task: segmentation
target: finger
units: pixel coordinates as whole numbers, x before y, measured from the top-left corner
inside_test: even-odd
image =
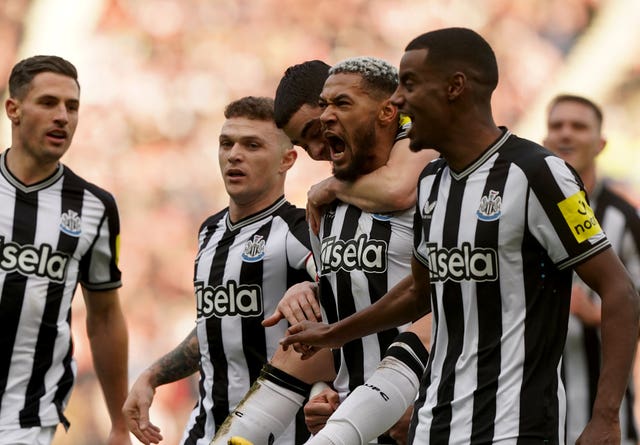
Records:
[[[319,220],[318,215],[314,212],[312,211],[308,218],[310,228],[315,235],[319,235]]]
[[[283,317],[282,313],[278,310],[276,310],[272,315],[262,321],[262,326],[266,327],[270,327],[276,325],[279,321],[283,319]]]
[[[313,321],[322,321],[322,313],[319,305],[317,300],[314,295],[307,298],[307,305],[303,306],[305,313],[307,319]]]
[[[287,307],[289,315],[286,317],[288,322],[292,325],[297,324],[303,321],[307,320],[304,308],[298,305],[288,308]]]
[[[318,348],[306,346],[307,349],[303,352],[301,354],[301,358],[302,360],[306,360],[312,357],[318,350]]]

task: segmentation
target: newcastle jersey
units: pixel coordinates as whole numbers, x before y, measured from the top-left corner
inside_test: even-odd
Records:
[[[276,326],[265,329],[261,324],[262,320],[273,312],[290,285],[310,279],[305,267],[310,255],[309,237],[304,210],[296,208],[282,197],[269,207],[260,212],[234,223],[229,220],[228,208],[207,219],[199,230],[199,248],[195,263],[194,282],[197,311],[196,325],[201,357],[200,369],[199,400],[190,417],[183,439],[184,444],[209,444],[216,430],[249,390],[264,365],[277,349],[288,325],[284,319]],[[294,432],[291,426],[275,443],[290,445],[294,443]],[[297,434],[308,436],[304,427]],[[295,443],[303,443],[300,436]]]
[[[423,172],[419,183],[414,242],[415,257],[429,269],[433,316],[431,353],[414,411],[409,442],[416,444],[564,443],[565,398],[560,376],[560,359],[565,340],[569,308],[572,268],[610,246],[587,201],[579,178],[564,162],[535,143],[519,138],[504,130],[503,135],[474,162],[461,172],[451,171],[443,158],[432,161]]]
[[[391,214],[373,214],[365,212],[354,206],[336,201],[323,215],[320,231],[321,252],[319,256],[320,298],[324,319],[331,324],[373,304],[399,281],[410,273],[410,264],[412,253],[412,233],[413,209]],[[399,329],[392,329],[346,343],[342,348],[334,350],[334,358],[337,371],[334,387],[343,400],[353,389],[365,382],[376,368],[388,346],[398,333]]]
[[[6,151],[0,156],[0,430],[55,425],[60,422],[69,425],[63,414],[74,380],[76,368],[72,356],[72,343],[70,327],[71,303],[78,281],[88,290],[109,290],[121,286],[121,275],[117,265],[119,239],[119,219],[115,201],[109,193],[81,178],[61,163],[52,176],[36,184],[25,186],[6,169]]]
[[[600,373],[601,357],[601,345],[598,327],[583,324],[577,316],[570,315],[568,331],[563,358],[563,375],[567,396],[567,443],[574,443],[590,419]],[[613,248],[629,272],[637,289],[640,289],[640,217],[634,207],[610,188],[606,183],[600,182],[596,186],[589,198],[596,217],[606,234]],[[630,445],[638,442],[637,428],[633,409],[635,389],[631,380],[620,410],[621,443]],[[599,302],[599,296],[585,285],[585,290],[591,299]],[[581,283],[577,275],[573,278]]]

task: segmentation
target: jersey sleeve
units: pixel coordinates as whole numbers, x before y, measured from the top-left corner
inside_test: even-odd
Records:
[[[287,236],[286,247],[287,257],[289,266],[297,270],[302,270],[307,268],[307,261],[313,261],[313,256],[311,250],[311,245],[308,225],[304,217],[304,212],[303,209],[289,225],[290,229]]]
[[[106,192],[100,196],[100,200],[104,206],[104,214],[98,226],[95,239],[90,248],[82,258],[80,264],[80,283],[89,290],[108,290],[117,288],[121,286],[121,272],[118,266],[120,246],[120,227],[118,210],[114,197]]]
[[[572,268],[610,246],[606,236],[589,205],[583,186],[576,173],[572,170],[559,158],[547,155],[541,162],[541,164],[529,178],[530,192],[527,199],[527,224],[529,230],[547,252],[549,256],[559,269]]]

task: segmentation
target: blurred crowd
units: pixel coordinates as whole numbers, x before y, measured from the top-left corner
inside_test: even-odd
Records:
[[[501,78],[493,103],[498,124],[514,127],[570,58],[573,49],[612,0],[436,0],[144,0],[90,0],[99,11],[88,36],[83,35],[76,54],[60,53],[78,66],[82,88],[80,122],[72,148],[64,160],[74,170],[111,191],[118,201],[122,228],[121,266],[124,286],[120,292],[130,333],[130,374],[132,382],[144,367],[179,343],[193,327],[195,315],[192,281],[197,229],[206,216],[225,207],[227,199],[219,177],[216,156],[218,135],[225,103],[245,95],[271,95],[287,66],[317,57],[331,63],[356,55],[378,56],[397,64],[408,41],[424,31],[445,26],[469,26],[482,34],[496,50]],[[619,86],[609,96],[595,98],[605,109],[605,130],[611,142],[606,163],[623,188],[633,195],[637,183],[629,168],[638,157],[635,150],[640,133],[635,123],[640,117],[640,65],[628,67]],[[55,444],[96,444],[106,435],[108,420],[91,367],[91,359],[84,329],[82,297],[74,302],[75,346],[79,377],[67,414],[73,426],[68,433],[57,435]],[[74,21],[73,1],[37,0],[1,0],[0,5],[0,84],[3,90],[11,67],[24,52],[23,37],[35,31],[31,11],[49,2],[67,9],[69,20]],[[194,378],[159,389],[151,413],[154,422],[162,427],[167,445],[176,443],[197,396]],[[288,178],[287,195],[291,201],[304,207],[307,188],[330,173],[327,167],[309,162],[303,153]],[[7,146],[7,132],[0,134]]]

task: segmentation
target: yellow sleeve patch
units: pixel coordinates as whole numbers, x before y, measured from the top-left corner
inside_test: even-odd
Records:
[[[558,203],[558,206],[566,222],[570,228],[576,240],[581,243],[593,236],[602,232],[602,230],[595,216],[593,211],[588,204],[585,195],[583,191],[580,191]]]
[[[120,235],[119,233],[116,237],[115,244],[115,264],[117,265],[119,264],[120,250]]]

